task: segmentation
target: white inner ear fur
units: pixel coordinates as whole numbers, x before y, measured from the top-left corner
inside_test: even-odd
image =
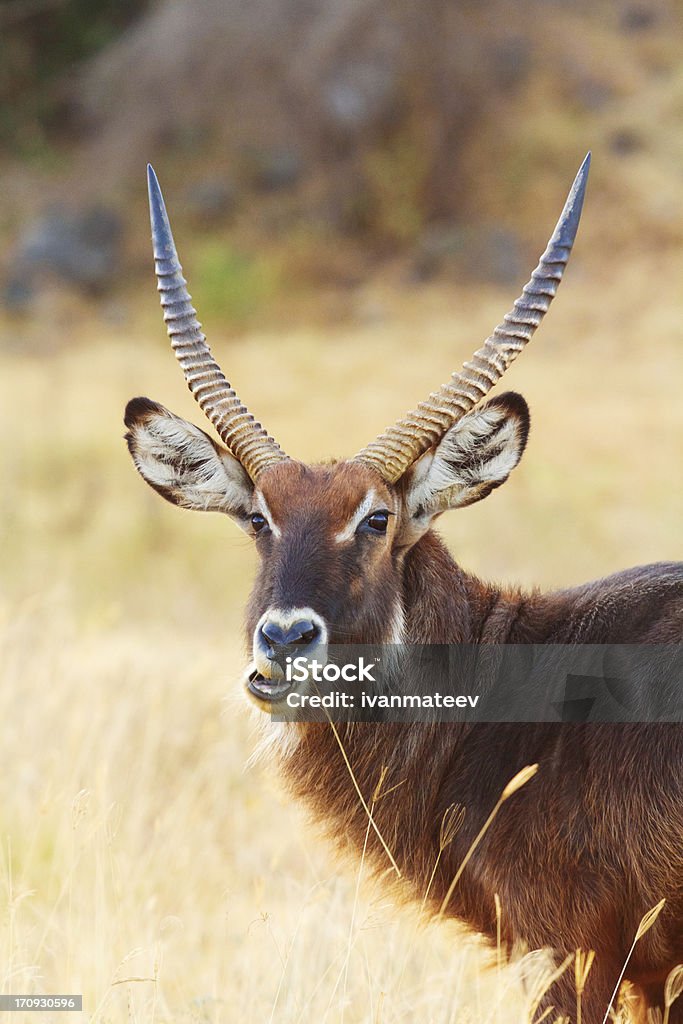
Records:
[[[485,496],[496,485],[503,482],[520,460],[526,440],[526,422],[502,403],[489,405],[464,417],[445,434],[435,451],[426,453],[413,467],[406,489],[406,504],[408,515],[415,520],[428,519],[440,512],[467,504]]]
[[[215,443],[199,428],[167,412],[146,414],[130,427],[131,451],[136,467],[144,479],[152,486],[162,491],[165,497],[183,507],[195,510],[222,512],[231,516],[245,529],[249,528],[248,519],[251,505],[253,486],[246,472],[232,454]]]

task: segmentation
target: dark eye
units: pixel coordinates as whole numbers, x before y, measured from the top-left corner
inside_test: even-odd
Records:
[[[251,524],[254,531],[257,534],[264,530],[267,526],[267,521],[264,516],[258,513],[254,513],[251,517]]]
[[[368,531],[379,534],[386,534],[390,514],[388,510],[380,510],[375,512],[366,519],[364,524]]]

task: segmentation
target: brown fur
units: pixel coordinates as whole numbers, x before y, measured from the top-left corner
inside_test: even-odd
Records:
[[[431,890],[431,908],[438,908],[461,861],[507,782],[525,765],[539,763],[539,775],[504,805],[465,871],[447,910],[492,939],[496,928],[494,892],[502,898],[504,942],[553,947],[562,956],[579,948],[597,951],[583,1002],[585,1024],[600,1022],[642,915],[664,896],[668,901],[659,922],[637,946],[626,978],[647,985],[647,996],[657,995],[669,970],[683,958],[683,731],[678,725],[405,725],[381,723],[337,725],[360,789],[369,802],[384,768],[386,797],[374,807],[377,823],[416,898],[424,894],[438,854],[441,822],[449,804],[465,806],[465,823],[443,855]],[[683,631],[683,566],[666,563],[630,570],[585,586],[545,595],[503,589],[482,583],[459,568],[432,530],[403,555],[391,543],[359,562],[365,600],[357,605],[345,599],[355,580],[329,536],[349,516],[370,480],[366,469],[343,463],[336,467],[277,467],[260,484],[274,518],[291,542],[278,556],[266,550],[250,606],[248,631],[277,594],[280,576],[298,578],[295,604],[337,600],[326,608],[338,630],[332,639],[375,642],[396,599],[404,608],[406,641],[418,643],[586,643],[679,642]],[[357,855],[365,842],[368,823],[330,727],[307,723],[295,751],[281,760],[288,787],[308,804],[338,844]],[[550,997],[558,1010],[573,1017],[576,1008],[572,978],[555,986]],[[389,866],[386,854],[371,831],[371,855],[379,872]],[[386,507],[396,508],[398,499],[385,488]]]
[[[440,859],[431,890],[431,908],[438,908],[456,871],[507,782],[524,766],[538,762],[539,774],[504,804],[464,872],[446,910],[490,938],[496,936],[494,894],[501,896],[503,941],[553,947],[561,957],[579,948],[597,951],[583,1000],[584,1024],[599,1024],[642,915],[664,897],[668,900],[659,920],[637,946],[626,975],[650,1003],[661,1005],[663,980],[683,954],[683,730],[679,725],[421,724],[339,724],[339,734],[362,793],[369,803],[384,769],[384,793],[373,814],[401,869],[408,892],[422,899],[436,861],[443,815],[453,803],[465,807],[465,822]],[[389,642],[399,620],[404,641],[412,644],[677,643],[683,639],[683,564],[664,563],[629,570],[584,586],[543,595],[484,584],[458,567],[432,529],[433,518],[451,502],[465,505],[504,481],[509,463],[494,480],[478,467],[498,454],[498,424],[475,446],[445,446],[454,473],[468,471],[466,486],[457,481],[443,493],[424,491],[436,510],[430,518],[419,504],[420,463],[391,487],[371,468],[353,461],[313,467],[289,460],[266,470],[253,488],[232,456],[156,404],[137,399],[127,410],[128,443],[141,474],[171,502],[227,512],[249,533],[253,512],[266,503],[272,527],[255,536],[261,563],[246,617],[248,643],[260,618],[271,608],[313,608],[325,621],[332,644]],[[280,753],[284,776],[293,793],[305,800],[340,847],[358,855],[368,834],[368,821],[329,725],[295,724],[300,742]],[[372,488],[375,508],[391,512],[386,536],[361,531],[338,543],[338,537]],[[503,396],[495,401],[513,420],[509,467],[519,458],[527,436],[528,412],[520,396]],[[549,995],[558,1012],[574,1018],[575,995],[571,973]],[[369,857],[381,873],[389,862],[373,831],[369,831]],[[683,999],[671,1009],[671,1024],[683,1022]]]
[[[358,545],[335,543],[334,537],[344,527],[369,488],[373,486],[378,496],[377,505],[396,511],[398,502],[373,470],[351,463],[312,467],[297,463],[285,463],[268,471],[260,488],[276,523],[286,538],[286,543],[279,542],[270,535],[257,539],[257,548],[261,557],[261,568],[247,614],[247,629],[250,639],[258,618],[268,606],[312,606],[323,616],[330,627],[331,641],[339,643],[378,643],[385,639],[389,608],[398,601],[399,574],[387,546],[368,538]],[[395,516],[389,525],[391,539],[396,528]],[[349,591],[355,591],[355,599],[348,600]]]

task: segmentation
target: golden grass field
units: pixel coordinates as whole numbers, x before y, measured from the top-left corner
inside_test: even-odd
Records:
[[[150,280],[149,295],[124,329],[90,318],[61,324],[52,343],[33,345],[27,325],[2,322],[5,350],[0,360],[0,427],[3,440],[0,533],[0,981],[4,992],[82,992],[89,1021],[344,1024],[515,1024],[530,1021],[535,1000],[551,979],[549,957],[535,951],[505,967],[455,926],[419,927],[415,914],[388,901],[357,865],[340,865],[286,796],[268,764],[244,767],[255,744],[253,722],[236,685],[243,663],[240,621],[254,563],[250,543],[227,519],[181,512],[164,503],[138,480],[122,441],[125,400],[143,393],[202,423],[166,344]],[[466,567],[484,576],[550,587],[582,581],[631,564],[683,557],[683,404],[683,324],[682,261],[612,253],[609,274],[597,258],[590,274],[578,253],[547,322],[504,381],[529,400],[534,421],[527,453],[508,484],[482,503],[441,520],[448,542]],[[514,298],[496,289],[435,287],[399,292],[377,283],[367,288],[335,327],[308,329],[293,323],[227,340],[216,323],[205,323],[215,351],[240,393],[288,451],[307,459],[352,453],[442,380],[480,343]]]

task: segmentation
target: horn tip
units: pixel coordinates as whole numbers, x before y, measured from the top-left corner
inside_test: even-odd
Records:
[[[582,203],[586,187],[591,163],[592,155],[591,151],[588,151],[578,171],[573,188],[576,192]]]
[[[148,192],[150,203],[150,205],[162,198],[162,194],[157,176],[151,163],[147,163],[147,174]]]
[[[573,183],[557,228],[557,237],[552,240],[564,247],[571,249],[577,232],[583,206],[591,161],[591,151],[586,154]]]
[[[151,164],[147,164],[147,172],[149,204],[154,256],[158,259],[175,259],[175,247],[162,193],[156,174]]]

